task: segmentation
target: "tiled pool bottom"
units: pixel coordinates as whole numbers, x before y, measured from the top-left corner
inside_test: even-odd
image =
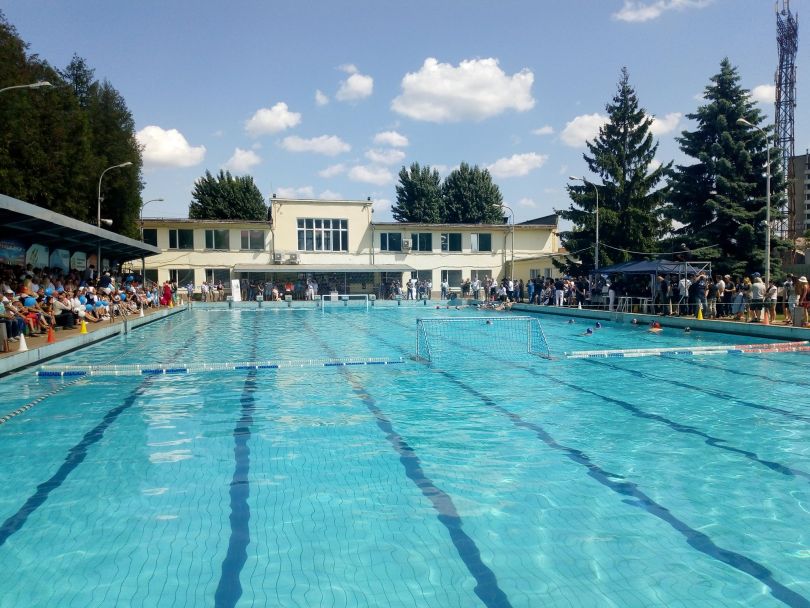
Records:
[[[0,606],[718,606],[804,606],[810,593],[810,543],[806,534],[809,472],[806,356],[802,354],[662,360],[510,362],[474,343],[443,367],[409,363],[389,367],[257,370],[178,376],[38,379],[30,372],[4,379],[8,410],[42,399],[0,428],[0,455],[5,463],[0,508],[0,567],[5,573]],[[63,359],[64,364],[190,363],[340,357],[398,357],[413,354],[416,317],[455,315],[457,311],[381,310],[377,311],[195,311]],[[643,329],[609,324],[592,336],[581,336],[584,325],[541,319],[555,351],[750,342],[721,336],[649,335]]]

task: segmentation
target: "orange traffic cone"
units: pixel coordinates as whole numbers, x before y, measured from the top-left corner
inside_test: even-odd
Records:
[[[80,334],[87,334],[87,328],[86,323],[84,319],[81,320]]]
[[[766,309],[762,312],[764,313],[763,322],[764,325],[769,325],[770,323],[769,314],[769,310]]]
[[[47,337],[47,343],[55,343],[56,341],[53,326],[49,326],[48,328]]]

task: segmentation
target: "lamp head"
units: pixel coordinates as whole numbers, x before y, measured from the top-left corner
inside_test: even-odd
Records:
[[[736,121],[738,125],[753,127],[755,126],[747,120],[743,118],[740,118]]]
[[[46,81],[39,81],[30,85],[29,84],[29,88],[35,89],[36,88],[49,87],[53,86],[50,82]]]

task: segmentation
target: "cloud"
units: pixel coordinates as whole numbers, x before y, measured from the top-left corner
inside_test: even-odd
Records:
[[[374,213],[384,215],[390,215],[391,213],[392,201],[386,198],[374,198],[372,204],[372,209]]]
[[[142,154],[144,165],[148,167],[189,167],[194,166],[202,162],[205,156],[206,148],[202,145],[196,147],[190,146],[185,137],[176,129],[165,130],[158,126],[150,125],[145,127],[136,133],[136,140],[143,149]]]
[[[333,156],[350,151],[352,146],[342,141],[338,136],[331,136],[323,135],[315,138],[306,139],[296,136],[289,136],[283,139],[281,143],[282,147],[287,150],[293,152],[312,152],[329,156]]]
[[[406,147],[409,145],[409,141],[407,137],[395,131],[384,131],[376,134],[373,141],[378,145],[386,145],[392,147]]]
[[[329,104],[329,97],[319,90],[316,90],[315,97],[316,104],[319,106],[323,106]]]
[[[613,19],[622,21],[638,23],[656,19],[666,12],[673,10],[681,10],[697,8],[703,8],[711,4],[714,0],[656,0],[652,1],[630,0],[624,0],[624,4],[620,10],[613,14]]]
[[[671,132],[677,129],[678,126],[682,117],[682,113],[679,112],[667,113],[664,117],[653,117],[653,122],[650,129],[653,135],[660,136]]]
[[[260,108],[245,124],[245,129],[248,134],[253,137],[257,137],[261,135],[276,133],[298,125],[301,121],[301,114],[289,111],[287,104],[283,102],[278,102],[271,108]]]
[[[352,181],[375,184],[376,185],[385,185],[393,182],[393,175],[388,169],[384,167],[356,165],[349,170],[348,176]]]
[[[341,200],[344,198],[341,194],[327,189],[320,193],[319,199],[328,200]]]
[[[348,78],[341,82],[335,97],[338,101],[355,101],[369,97],[372,94],[374,81],[371,76],[361,74],[354,65],[349,64],[340,67],[340,69],[350,74]]]
[[[775,85],[765,84],[763,85],[759,85],[753,88],[751,92],[751,98],[756,102],[767,104],[774,104],[776,97],[776,89]]]
[[[365,154],[366,158],[373,163],[381,165],[392,165],[400,163],[406,156],[404,151],[388,148],[390,149],[370,149]]]
[[[237,147],[229,160],[225,163],[224,167],[229,170],[239,173],[246,173],[253,167],[261,163],[261,158],[252,150],[244,150]]]
[[[527,153],[525,154],[515,154],[508,158],[503,158],[499,159],[487,167],[493,177],[503,178],[524,176],[532,171],[541,167],[548,160],[548,155],[541,155],[534,153]]]
[[[314,199],[314,189],[310,186],[304,186],[302,187],[281,187],[277,189],[275,193],[278,198],[285,199]]]
[[[554,129],[550,125],[546,125],[542,127],[531,131],[532,134],[540,136],[551,135],[554,133]]]
[[[593,114],[577,116],[571,121],[567,123],[561,134],[561,138],[564,144],[576,148],[584,147],[586,141],[591,140],[598,136],[599,130],[608,120],[608,117],[595,113]]]
[[[535,103],[531,93],[534,77],[530,70],[525,69],[511,76],[504,73],[494,58],[468,60],[462,62],[456,67],[448,63],[440,63],[434,58],[427,58],[418,72],[405,74],[401,82],[402,94],[393,100],[391,106],[394,111],[416,120],[439,123],[469,120],[479,121],[502,113],[510,109],[523,112],[531,109]]]
[[[536,202],[532,199],[527,197],[523,197],[518,201],[517,205],[521,207],[528,208],[534,208],[538,206]]]
[[[325,178],[331,178],[341,174],[346,171],[346,167],[343,163],[339,164],[332,165],[318,172],[318,175]]]

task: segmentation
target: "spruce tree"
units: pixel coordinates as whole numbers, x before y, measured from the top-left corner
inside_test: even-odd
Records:
[[[492,180],[491,175],[487,169],[480,169],[477,165],[472,167],[463,161],[460,166],[447,176],[442,186],[442,196],[443,206],[441,222],[446,223],[465,223],[470,224],[491,223],[503,223],[503,198],[499,188]]]
[[[600,268],[638,257],[634,252],[650,252],[659,250],[660,241],[668,230],[669,222],[663,215],[663,207],[668,191],[667,184],[662,184],[671,168],[671,163],[655,166],[654,161],[658,146],[651,132],[652,118],[639,104],[635,91],[629,83],[628,71],[624,67],[616,94],[606,108],[608,120],[594,141],[586,143],[588,152],[582,155],[590,173],[597,176],[587,184],[571,185],[568,188],[572,203],[567,210],[559,211],[561,217],[574,223],[572,229],[561,233],[562,244],[579,262],[570,259],[554,264],[572,274],[595,268],[596,195],[594,185],[599,191]]]
[[[267,209],[261,193],[251,176],[234,176],[228,171],[220,170],[218,175],[214,176],[208,171],[195,182],[194,189],[192,193],[193,200],[189,206],[188,216],[192,219],[210,219],[264,221],[267,219]]]
[[[396,201],[392,208],[392,213],[395,220],[401,222],[440,223],[442,216],[441,211],[442,205],[439,172],[427,165],[423,167],[414,161],[409,168],[403,166],[399,173],[399,183],[396,187]]]
[[[678,142],[683,153],[697,162],[678,166],[674,174],[668,215],[682,226],[674,230],[676,249],[682,244],[692,250],[694,259],[711,261],[714,269],[722,273],[763,272],[764,259],[766,188],[765,166],[772,126],[763,127],[768,137],[758,130],[738,123],[741,118],[758,127],[764,119],[748,92],[740,86],[738,73],[727,58],[721,62],[720,72],[713,77],[704,94],[705,103],[694,113],[686,116],[697,124],[693,131],[683,131]],[[783,179],[779,171],[777,151],[771,148],[771,218],[775,220],[779,213],[780,194],[783,189]],[[772,255],[772,272],[780,270],[778,256]],[[784,243],[773,238],[772,246],[778,250]]]

